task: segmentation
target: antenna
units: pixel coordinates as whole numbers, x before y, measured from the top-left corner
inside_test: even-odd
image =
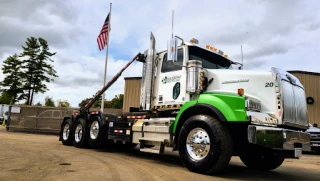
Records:
[[[172,39],[173,37],[173,32],[174,18],[174,10],[172,10]]]
[[[243,69],[243,53],[242,46],[241,44],[241,49],[242,61],[242,71]]]

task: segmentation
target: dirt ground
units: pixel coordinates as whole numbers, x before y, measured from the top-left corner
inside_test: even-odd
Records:
[[[233,157],[228,167],[225,172],[215,176],[202,175],[190,172],[181,164],[177,153],[173,153],[168,149],[164,155],[141,153],[137,148],[128,152],[115,150],[91,149],[79,149],[72,146],[63,146],[58,140],[58,136],[52,135],[44,135],[13,132],[8,132],[0,128],[0,181],[12,180],[16,181],[21,180],[111,180],[133,180],[144,180],[148,181],[159,180],[196,180],[200,181],[211,180],[260,180],[291,180],[289,181],[299,180],[303,181],[320,180],[320,155],[308,155],[304,154],[299,160],[293,159],[287,159],[281,167],[271,172],[260,172],[247,169],[237,157]]]

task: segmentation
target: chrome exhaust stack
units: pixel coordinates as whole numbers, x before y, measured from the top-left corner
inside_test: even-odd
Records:
[[[156,56],[156,52],[155,45],[156,41],[154,36],[151,31],[150,38],[150,48],[147,50],[146,50],[144,54],[148,56],[147,57],[145,63],[143,64],[142,75],[141,91],[140,104],[140,109],[141,111],[150,110],[151,108],[153,82],[154,76],[153,78],[154,70],[154,61]]]

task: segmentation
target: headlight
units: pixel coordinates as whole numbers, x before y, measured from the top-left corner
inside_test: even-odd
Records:
[[[247,110],[256,111],[260,112],[261,110],[261,103],[257,101],[252,101],[254,100],[247,99],[246,102],[246,108]]]

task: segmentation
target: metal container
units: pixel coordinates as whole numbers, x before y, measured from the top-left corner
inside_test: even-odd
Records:
[[[191,60],[187,61],[187,66],[186,64],[187,70],[187,80],[186,91],[189,93],[195,93],[200,91],[199,86],[200,86],[199,82],[200,78],[200,73],[202,69],[202,62],[198,60]]]

